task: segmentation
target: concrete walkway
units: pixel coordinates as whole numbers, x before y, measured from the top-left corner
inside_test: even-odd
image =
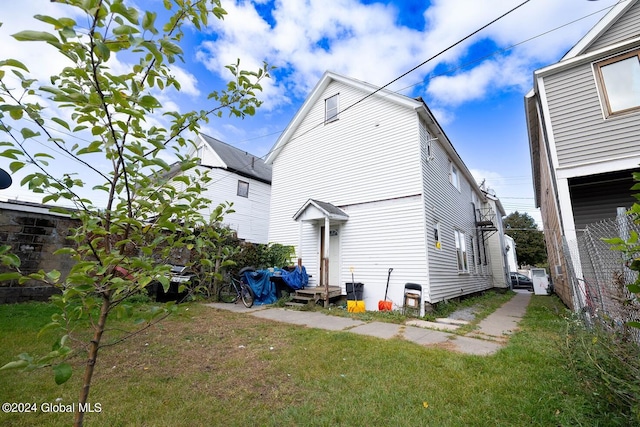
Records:
[[[489,355],[495,353],[506,344],[508,337],[517,330],[517,324],[526,312],[532,293],[522,290],[516,290],[516,296],[479,323],[477,329],[464,336],[447,332],[455,322],[451,319],[439,319],[440,323],[426,322],[417,320],[409,321],[404,325],[374,321],[367,322],[315,312],[293,310],[268,306],[255,306],[249,309],[240,304],[210,303],[206,305],[214,308],[248,314],[260,318],[302,326],[338,331],[344,331],[386,339],[397,337],[425,346],[437,346],[466,354],[481,355]]]

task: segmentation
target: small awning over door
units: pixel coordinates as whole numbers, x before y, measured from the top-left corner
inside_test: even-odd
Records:
[[[347,214],[337,207],[329,203],[312,199],[308,199],[292,218],[296,221],[307,221],[327,219],[331,221],[347,221],[349,217]]]
[[[324,287],[324,298],[325,308],[329,305],[330,290],[329,281],[331,277],[329,273],[330,243],[330,226],[339,223],[345,223],[349,218],[347,214],[337,207],[329,203],[312,199],[308,199],[292,218],[300,224],[299,239],[299,255],[298,264],[302,265],[303,229],[303,223],[315,223],[323,226],[324,234],[320,236],[322,251],[320,262],[321,265],[318,272],[320,273],[320,286]],[[335,263],[335,269],[339,264]]]

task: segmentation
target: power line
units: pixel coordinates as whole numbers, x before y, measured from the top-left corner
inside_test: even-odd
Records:
[[[525,1],[496,18],[459,40],[458,41],[422,62],[408,71],[395,78],[388,83],[378,88],[374,91],[366,95],[347,107],[340,111],[338,114],[345,112],[355,106],[399,80],[418,69],[429,62],[460,44],[477,34],[491,25],[523,6],[532,0],[525,0]],[[325,123],[326,122],[322,121],[308,129],[296,137],[291,139],[290,141],[297,139],[309,133]],[[275,146],[264,155],[260,157],[264,159],[273,152]],[[222,177],[217,180],[212,182],[211,184],[215,184],[226,177]],[[248,164],[244,166],[250,166]]]

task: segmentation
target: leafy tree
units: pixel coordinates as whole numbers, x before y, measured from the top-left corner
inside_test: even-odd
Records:
[[[69,8],[69,16],[80,18],[35,15],[35,19],[51,26],[50,31],[25,30],[13,35],[17,41],[45,43],[56,49],[68,65],[44,84],[31,77],[27,65],[13,59],[0,60],[0,151],[0,155],[11,160],[10,169],[14,173],[23,169],[29,173],[20,184],[43,196],[43,203],[63,201],[77,207],[70,213],[80,224],[70,235],[76,246],[60,250],[77,261],[66,278],[56,271],[21,275],[19,259],[5,246],[0,247],[0,262],[13,271],[0,274],[0,280],[39,280],[57,287],[63,292],[52,300],[60,309],[46,328],[60,328],[61,336],[49,354],[39,357],[23,354],[3,368],[31,369],[54,364],[55,380],[61,384],[71,376],[71,366],[63,359],[76,350],[87,356],[79,399],[80,405],[87,402],[99,349],[118,342],[140,330],[117,334],[105,328],[111,315],[126,315],[132,311],[126,304],[127,298],[141,292],[155,279],[168,289],[168,262],[176,252],[195,250],[196,257],[211,249],[193,231],[206,225],[197,210],[211,203],[201,195],[209,177],[195,169],[198,160],[184,155],[190,144],[187,134],[197,132],[200,123],[225,112],[241,118],[254,113],[260,102],[254,94],[261,89],[260,80],[269,77],[270,68],[266,65],[255,71],[241,70],[238,62],[227,67],[234,78],[223,89],[209,94],[213,107],[209,110],[181,113],[163,108],[158,96],[166,89],[180,90],[180,84],[171,73],[170,65],[183,56],[180,42],[185,24],[201,30],[212,16],[221,20],[226,13],[218,0],[163,0],[168,19],[162,24],[155,11],[140,12],[121,0],[58,0]],[[75,162],[74,173],[59,167],[50,151],[36,152],[34,142],[48,146]],[[168,314],[171,308],[153,306],[147,310],[144,328]],[[192,172],[170,180],[168,157],[178,158],[175,167]],[[75,425],[82,425],[84,414],[76,408]],[[229,207],[222,206],[219,213],[220,219]],[[118,72],[126,63],[133,64],[123,72]],[[167,129],[159,125],[163,119],[168,123]],[[106,200],[104,205],[95,201]]]
[[[544,264],[546,260],[546,252],[543,232],[538,229],[534,219],[529,214],[516,211],[507,216],[504,220],[504,225],[505,233],[512,237],[516,245],[516,249],[519,265],[529,265],[534,266]]]

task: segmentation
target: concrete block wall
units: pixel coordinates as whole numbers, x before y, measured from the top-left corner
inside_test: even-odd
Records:
[[[74,261],[64,255],[54,255],[55,250],[75,244],[67,238],[70,233],[70,228],[77,226],[78,222],[70,217],[57,214],[49,213],[48,209],[30,204],[11,202],[0,202],[0,243],[11,245],[13,253],[19,257],[21,261],[20,269],[23,273],[28,274],[42,270],[46,271],[59,270],[64,278],[67,275]],[[16,280],[6,282],[0,282],[0,287],[19,287],[24,288],[41,287],[43,283],[32,281],[19,285]],[[34,294],[38,295],[43,291],[39,291]],[[5,268],[0,271],[7,271]]]

